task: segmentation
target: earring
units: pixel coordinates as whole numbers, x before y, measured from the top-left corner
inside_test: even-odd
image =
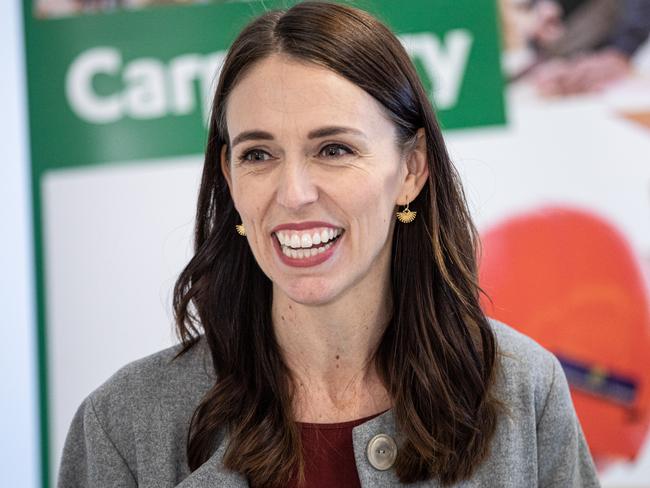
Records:
[[[242,236],[246,236],[246,231],[244,226],[243,223],[241,224],[237,224],[235,227],[238,234]]]
[[[404,209],[400,212],[396,212],[397,219],[401,222],[404,223],[412,223],[415,218],[418,212],[409,210],[409,203],[407,198],[407,203]]]

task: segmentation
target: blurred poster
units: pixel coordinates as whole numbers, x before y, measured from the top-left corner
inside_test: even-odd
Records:
[[[480,281],[490,298],[482,301],[487,312],[531,336],[559,357],[571,387],[573,400],[604,487],[650,487],[650,43],[650,2],[643,0],[500,0],[508,122],[504,129],[459,131],[450,135],[453,157],[462,171],[481,232],[483,244]]]
[[[134,10],[146,8],[154,6],[160,6],[178,4],[180,5],[194,3],[198,4],[205,3],[226,3],[231,0],[34,0],[34,16],[41,18],[51,18],[92,13],[107,13],[119,10]],[[235,1],[255,1],[253,0],[234,0]]]
[[[228,45],[250,19],[267,9],[290,6],[290,1],[25,0],[25,16],[38,298],[43,487],[53,485],[63,441],[73,415],[83,398],[124,364],[175,343],[171,310],[171,291],[175,279],[191,255],[193,219],[212,91]],[[354,4],[377,13],[398,32],[416,65],[445,128],[498,127],[506,123],[496,3],[486,0],[417,0],[408,3],[376,0]]]

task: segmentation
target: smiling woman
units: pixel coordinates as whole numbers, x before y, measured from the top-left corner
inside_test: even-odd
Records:
[[[421,481],[423,486],[597,486],[594,470],[559,364],[551,354],[507,326],[487,318],[479,306],[476,264],[477,239],[458,180],[428,98],[402,45],[385,26],[363,11],[331,3],[303,2],[287,10],[266,13],[243,29],[226,57],[215,95],[197,212],[194,256],[177,280],[174,303],[181,345],[127,366],[89,397],[78,411],[66,442],[59,486],[386,487]]]
[[[389,313],[381,307],[385,297],[378,287],[384,287],[390,265],[391,237],[395,223],[392,216],[396,202],[407,203],[406,196],[418,194],[427,177],[425,137],[419,137],[419,146],[408,152],[398,145],[395,125],[377,100],[353,83],[329,69],[298,61],[281,52],[261,59],[231,90],[226,105],[226,126],[232,142],[221,147],[221,165],[235,206],[247,231],[251,250],[258,265],[273,284],[273,300],[279,303],[291,301],[305,305],[338,304],[320,317],[310,319],[316,329],[339,327],[325,323],[343,323],[332,313],[337,310],[350,320],[352,313],[367,317],[372,313]],[[328,231],[334,240],[316,249],[311,236],[325,236]],[[285,245],[278,240],[278,231],[284,231]]]

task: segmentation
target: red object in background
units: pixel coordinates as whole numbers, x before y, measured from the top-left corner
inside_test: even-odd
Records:
[[[569,209],[552,207],[511,218],[481,234],[483,248],[480,269],[480,284],[493,302],[482,297],[482,306],[488,315],[511,325],[537,341],[559,357],[570,384],[573,400],[594,459],[601,465],[615,459],[635,459],[650,427],[650,311],[649,294],[633,252],[623,235],[595,214]]]

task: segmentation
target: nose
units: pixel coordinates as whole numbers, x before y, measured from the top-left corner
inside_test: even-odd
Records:
[[[318,198],[318,190],[310,170],[309,163],[296,158],[292,160],[285,160],[282,169],[280,173],[276,199],[278,204],[292,210],[296,210],[317,200]]]

